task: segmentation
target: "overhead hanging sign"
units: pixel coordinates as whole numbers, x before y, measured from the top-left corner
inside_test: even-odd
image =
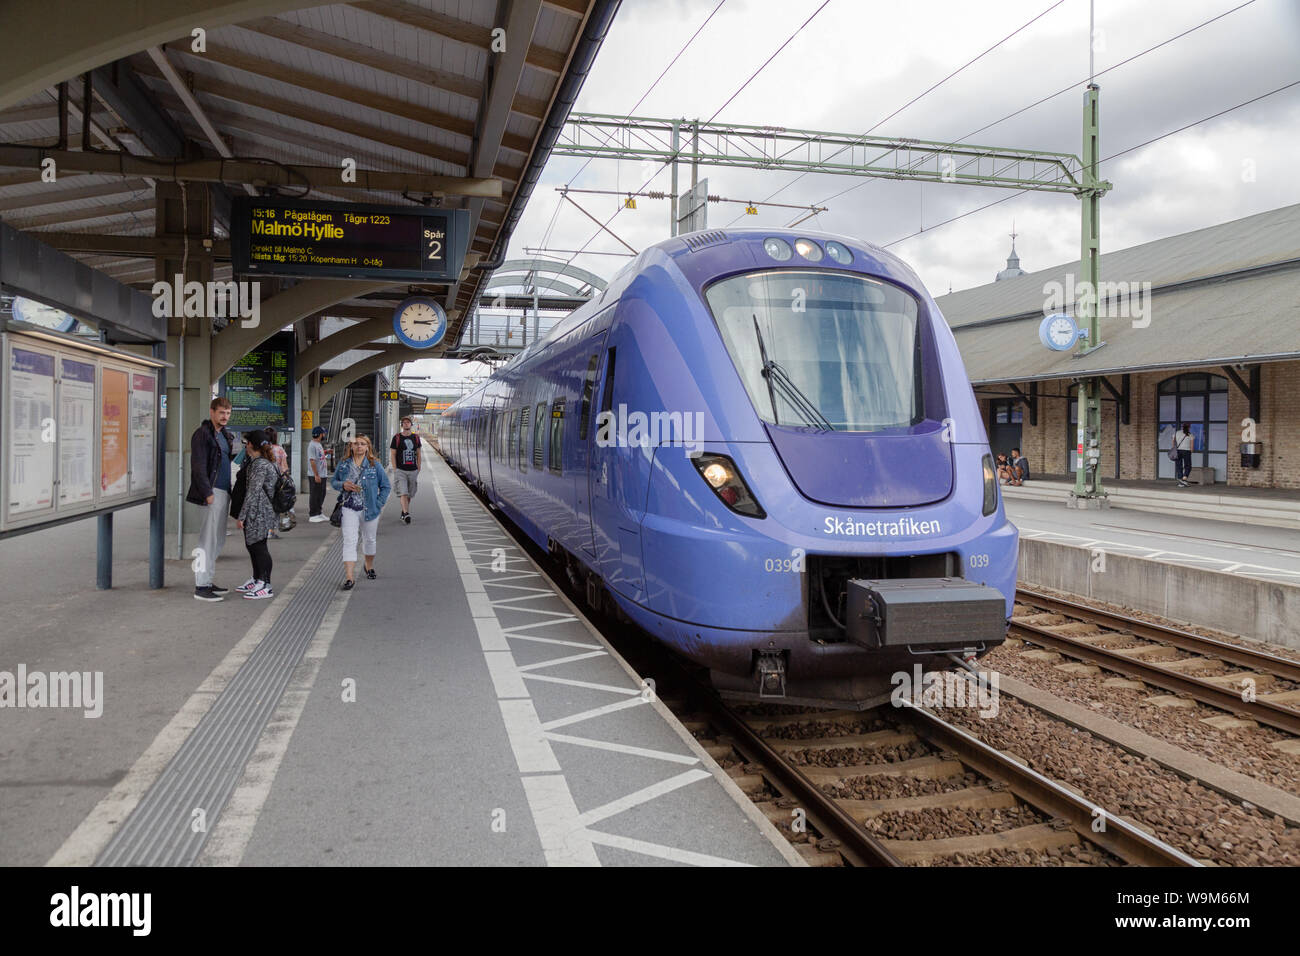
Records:
[[[236,197],[232,205],[231,244],[233,270],[236,274],[441,281],[458,280],[468,247],[470,222],[468,210],[302,201],[255,197]]]

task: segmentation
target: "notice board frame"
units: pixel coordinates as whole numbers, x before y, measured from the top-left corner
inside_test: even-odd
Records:
[[[160,370],[169,366],[165,362],[17,322],[9,320],[0,331],[0,360],[5,374],[0,377],[0,521],[0,538],[98,514],[105,514],[156,498],[158,491],[154,481],[151,487],[131,490],[130,459],[130,412],[132,374],[151,375],[154,384],[153,433],[155,442],[162,426],[158,384]],[[9,371],[14,347],[50,356],[54,364],[53,403],[51,411],[56,426],[52,446],[54,473],[50,506],[36,511],[11,513],[10,490],[12,459],[10,446],[14,380]],[[91,452],[94,495],[89,501],[63,505],[59,497],[62,456],[60,420],[62,392],[61,361],[65,357],[94,367],[93,429]],[[101,487],[103,395],[102,377],[105,366],[127,373],[127,404],[124,414],[127,462],[126,491],[110,495]]]

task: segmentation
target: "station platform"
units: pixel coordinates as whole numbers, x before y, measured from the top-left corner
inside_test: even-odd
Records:
[[[102,716],[86,717],[81,709],[47,707],[0,710],[0,865],[802,865],[797,854],[566,599],[556,591],[438,456],[429,455],[408,527],[390,500],[378,533],[377,579],[343,592],[339,531],[304,520],[271,544],[277,597],[271,601],[194,602],[188,562],[168,561],[166,589],[146,589],[146,508],[121,511],[116,522],[118,587],[94,589],[93,521],[0,542],[0,594],[9,618],[0,640],[0,670],[102,672]],[[232,521],[215,580],[230,588],[247,577],[248,559]]]
[[[1257,494],[1214,492],[1214,488],[1120,487],[1111,489],[1112,507],[1099,510],[1076,510],[1064,507],[1071,483],[1033,480],[1022,486],[1002,486],[1005,511],[1020,531],[1020,580],[1023,585],[1048,587],[1154,614],[1179,622],[1291,647],[1300,647],[1300,541],[1288,520],[1292,513],[1300,521],[1300,494],[1270,490]]]

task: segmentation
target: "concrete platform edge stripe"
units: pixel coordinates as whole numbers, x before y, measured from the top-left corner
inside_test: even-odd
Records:
[[[631,838],[595,831],[587,830],[586,834],[590,842],[631,852],[695,866],[710,867],[748,867],[752,864],[665,846]]]
[[[168,766],[102,851],[96,865],[184,865],[194,861],[219,818],[224,807],[327,607],[341,566],[341,554],[329,550],[284,606],[274,624],[173,758]],[[203,808],[208,828],[196,834],[189,825],[193,808]],[[333,533],[325,544],[333,544]]]
[[[550,741],[626,754],[688,765],[698,763],[698,758],[691,756],[612,742],[548,732],[544,732],[544,738]]]
[[[585,827],[612,817],[661,796],[701,780],[709,778],[710,774],[706,770],[692,769],[655,783],[579,814],[578,823]]]
[[[288,605],[288,599],[266,607],[243,637],[213,669],[131,767],[124,778],[96,805],[45,864],[49,866],[90,866],[124,820],[129,816],[215,702],[235,674],[270,630],[277,618]],[[335,538],[333,531],[303,565],[281,594],[281,598],[291,598],[315,570]]]
[[[622,707],[647,702],[682,741],[685,747],[696,756],[750,822],[791,866],[804,867],[809,865],[771,823],[663,703],[656,698],[645,701],[638,695],[634,700],[622,702]],[[636,672],[590,623],[581,612],[562,592],[556,591],[557,598],[572,611],[574,621],[579,621],[595,641],[605,648],[609,655],[634,683],[641,684],[641,678]],[[465,495],[480,515],[495,523],[496,517],[459,484],[449,467],[444,466],[435,482],[435,491],[449,523],[454,521],[453,512],[443,491],[441,478],[447,477],[454,488]],[[545,622],[538,624],[502,629],[508,636],[513,636],[511,632],[561,622]],[[529,555],[523,554],[524,558],[533,569],[532,574],[546,578]],[[561,719],[543,727],[549,730],[575,721]],[[529,679],[543,679],[541,675],[529,674]],[[658,847],[662,851],[673,852],[670,848]],[[718,866],[724,861],[714,861]]]

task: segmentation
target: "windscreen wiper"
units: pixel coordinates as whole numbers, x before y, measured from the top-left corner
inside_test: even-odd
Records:
[[[764,362],[763,374],[771,389],[774,381],[782,390],[783,397],[813,425],[824,431],[830,431],[834,428],[803,391],[802,392],[780,365],[773,360]]]
[[[762,374],[766,381],[768,391],[775,423],[780,425],[774,388],[771,380],[767,375],[767,368],[769,363],[764,342],[756,313],[753,313],[753,319],[763,370]]]

